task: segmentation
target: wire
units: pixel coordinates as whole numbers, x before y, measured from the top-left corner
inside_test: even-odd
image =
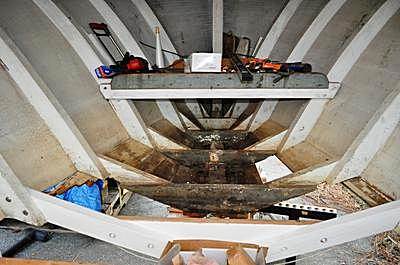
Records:
[[[188,56],[184,56],[179,54],[178,53],[163,49],[161,50],[167,53],[173,54],[179,56],[180,58],[184,58]],[[145,43],[141,41],[138,42],[145,46],[153,49],[155,49],[157,48],[153,46]]]
[[[148,261],[155,263],[159,261],[158,260],[154,258],[151,258],[139,255],[133,252],[121,247],[118,247],[118,248],[127,253],[138,258]]]

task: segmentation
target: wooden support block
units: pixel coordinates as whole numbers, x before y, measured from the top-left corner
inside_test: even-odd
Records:
[[[212,240],[196,239],[187,239],[185,240],[177,240],[169,241],[164,249],[159,262],[158,265],[171,264],[180,264],[179,254],[182,250],[182,252],[201,252],[202,248],[211,249],[227,249],[227,253],[228,265],[265,265],[265,258],[267,254],[268,248],[266,247],[262,247],[256,244],[248,243],[243,243],[227,241]],[[256,260],[257,261],[253,261],[251,257],[247,253],[244,249],[257,249]],[[171,262],[175,256],[176,263],[171,263]]]
[[[255,265],[255,263],[243,248],[237,247],[239,248],[232,248],[228,250],[227,251],[227,257],[228,265]]]
[[[118,216],[123,207],[124,207],[131,197],[133,193],[125,189],[121,189],[118,184],[118,192],[114,198],[113,199],[111,203],[107,208],[105,212],[107,214],[113,216]]]

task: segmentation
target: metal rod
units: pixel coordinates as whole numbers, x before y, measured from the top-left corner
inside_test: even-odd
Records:
[[[261,45],[263,39],[264,38],[260,36],[255,46],[251,55],[251,57],[255,57],[257,52],[259,49]]]

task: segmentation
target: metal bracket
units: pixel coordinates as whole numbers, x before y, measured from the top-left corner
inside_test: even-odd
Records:
[[[270,213],[289,216],[289,219],[293,220],[297,220],[300,218],[305,218],[321,220],[328,220],[337,217],[337,210],[332,208],[321,207],[309,205],[297,204],[289,203],[281,202],[283,203],[278,203],[266,208],[260,210],[259,212],[264,213]]]

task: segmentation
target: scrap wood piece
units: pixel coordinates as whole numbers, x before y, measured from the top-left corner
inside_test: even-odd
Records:
[[[160,258],[157,264],[160,265],[164,265],[179,264],[180,261],[181,263],[181,258],[176,259],[176,257],[181,257],[179,254],[181,250],[180,245],[178,244],[174,244],[170,246],[169,246],[168,250],[166,249],[165,249]],[[175,264],[174,262],[175,259]]]
[[[0,221],[6,217],[4,213],[0,210]]]
[[[25,259],[7,258],[0,258],[0,265],[96,265],[93,263],[78,263],[74,262],[58,261],[41,260],[31,259]]]
[[[227,250],[227,255],[228,265],[265,265],[266,263],[266,259],[268,248],[266,247],[260,247],[258,248],[255,261],[253,261],[253,260],[243,248],[242,246],[237,246],[239,247],[233,247]]]
[[[236,247],[238,248],[231,248],[226,251],[227,255],[227,257],[228,265],[256,265],[254,261],[252,259],[244,249],[240,247]]]
[[[168,242],[166,246],[161,255],[161,257],[165,256],[175,245],[179,245],[181,251],[195,251],[202,248],[223,249],[233,248],[242,247],[240,248],[260,249],[259,245],[251,243],[247,243],[227,241],[216,240],[198,239],[184,239],[182,240],[173,240]]]
[[[105,212],[108,215],[114,216],[118,216],[123,207],[124,207],[131,197],[133,193],[125,189],[121,189],[119,184],[118,186],[118,192],[110,204],[107,208]]]
[[[93,183],[97,181],[97,178],[82,172],[77,171],[76,173],[71,176],[66,178],[62,183],[55,188],[55,189],[48,193],[50,195],[57,195],[62,194],[71,188],[75,186],[80,186],[88,182],[92,182]]]
[[[228,258],[229,262],[229,255],[231,255],[233,263],[227,263],[231,265],[242,264],[246,264],[265,265],[265,258],[267,254],[268,248],[256,244],[250,243],[237,242],[216,240],[200,239],[184,239],[182,240],[173,240],[168,242],[161,255],[160,261],[164,262],[168,260],[171,261],[172,257],[176,257],[180,251],[185,252],[197,252],[203,249],[223,249],[227,250]],[[255,263],[248,255],[244,249],[253,249],[257,250],[256,259]],[[244,261],[250,261],[253,263],[247,263]],[[161,264],[168,264],[166,263],[158,263]]]
[[[368,204],[368,205],[372,207],[380,205],[395,200],[382,192],[377,188],[369,183],[365,180],[360,177],[356,177],[342,182],[342,184],[353,192]]]

